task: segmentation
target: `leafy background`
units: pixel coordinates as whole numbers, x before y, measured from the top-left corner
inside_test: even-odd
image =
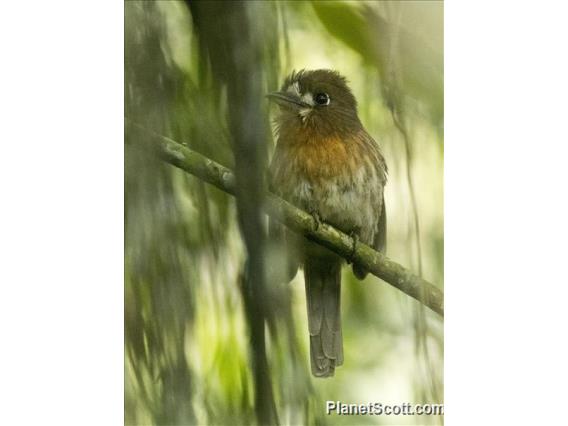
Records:
[[[249,31],[255,49],[247,66],[264,93],[276,89],[293,69],[334,68],[347,77],[359,103],[359,112],[364,125],[381,146],[390,168],[386,195],[388,222],[388,256],[434,283],[443,286],[443,3],[435,1],[375,2],[246,2],[238,5],[245,13],[233,18],[231,5],[222,3],[223,15],[217,20],[213,3],[125,1],[125,117],[130,121],[167,136],[231,168],[235,166],[230,121],[231,108],[224,71],[214,66],[231,56],[222,38],[230,29],[222,21],[227,17]],[[254,384],[251,369],[246,309],[242,294],[242,281],[245,253],[233,198],[159,161],[144,147],[152,142],[134,131],[125,130],[125,424],[255,424]],[[344,267],[342,297],[345,363],[331,380],[314,379],[309,373],[308,338],[302,273],[298,274],[290,285],[268,282],[274,289],[273,317],[267,324],[267,353],[276,409],[281,424],[440,424],[442,417],[414,416],[326,416],[325,400],[339,400],[349,403],[381,402],[386,404],[443,402],[443,323],[436,315],[374,276],[360,282]],[[265,133],[267,159],[273,148],[268,101],[258,97],[261,114],[248,124]]]

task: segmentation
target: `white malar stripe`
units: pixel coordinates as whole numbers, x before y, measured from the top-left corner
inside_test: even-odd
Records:
[[[314,104],[313,96],[311,92],[306,92],[305,94],[301,96],[301,100],[305,103],[311,106],[307,108],[303,108],[299,110],[299,114],[301,118],[304,123],[313,109]]]
[[[306,103],[313,107],[315,104],[312,93],[310,92],[306,92],[305,94],[301,96],[301,100]]]

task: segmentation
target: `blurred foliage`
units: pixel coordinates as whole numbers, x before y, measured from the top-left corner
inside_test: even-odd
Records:
[[[335,37],[360,54],[363,60],[376,68],[385,87],[385,98],[388,103],[399,104],[406,101],[402,94],[411,96],[427,107],[436,123],[443,117],[443,37],[438,36],[442,26],[431,25],[421,28],[415,24],[421,22],[433,22],[426,19],[420,19],[420,13],[442,13],[442,2],[410,2],[406,3],[386,2],[372,4],[361,2],[313,1],[313,7],[318,17],[328,31]],[[396,78],[400,79],[400,87],[396,87]],[[399,98],[390,99],[396,91]]]
[[[203,25],[210,32],[197,31],[195,9],[182,2],[125,1],[125,274],[125,423],[130,425],[151,424],[255,424],[255,403],[246,312],[242,291],[245,251],[233,198],[155,159],[143,132],[135,132],[127,125],[131,121],[182,143],[224,165],[235,168],[228,89],[213,68],[214,56],[224,59],[229,53],[217,41],[227,29],[212,20]],[[250,64],[263,91],[274,90],[292,69],[334,68],[346,75],[359,102],[362,122],[383,148],[390,172],[386,193],[388,216],[388,256],[442,286],[443,282],[443,3],[426,1],[386,2],[250,2],[243,3],[249,28],[259,51]],[[277,410],[281,424],[439,424],[443,420],[433,417],[325,416],[325,401],[401,403],[443,403],[443,324],[435,315],[420,310],[419,305],[373,276],[360,283],[346,267],[343,273],[342,313],[346,362],[331,380],[316,380],[309,375],[308,338],[302,273],[290,284],[269,281],[267,300],[272,312],[268,326],[267,354]],[[268,103],[261,96],[254,125],[265,130],[268,156],[272,148]],[[269,266],[276,263],[281,254],[270,246],[266,255]],[[407,140],[393,119],[400,118]],[[414,248],[419,240],[421,253]],[[419,217],[419,233],[414,219]]]

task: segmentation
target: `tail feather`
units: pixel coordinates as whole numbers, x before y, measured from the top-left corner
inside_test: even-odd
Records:
[[[343,351],[341,327],[340,302],[341,264],[339,260],[320,260],[308,259],[304,266],[309,331],[310,335],[310,350],[312,374],[317,377],[326,377],[333,376],[335,367],[343,364]]]

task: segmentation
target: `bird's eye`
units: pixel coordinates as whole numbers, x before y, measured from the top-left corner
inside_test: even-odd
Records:
[[[328,94],[324,93],[317,93],[315,96],[315,102],[319,105],[328,105],[330,102],[330,98]]]

